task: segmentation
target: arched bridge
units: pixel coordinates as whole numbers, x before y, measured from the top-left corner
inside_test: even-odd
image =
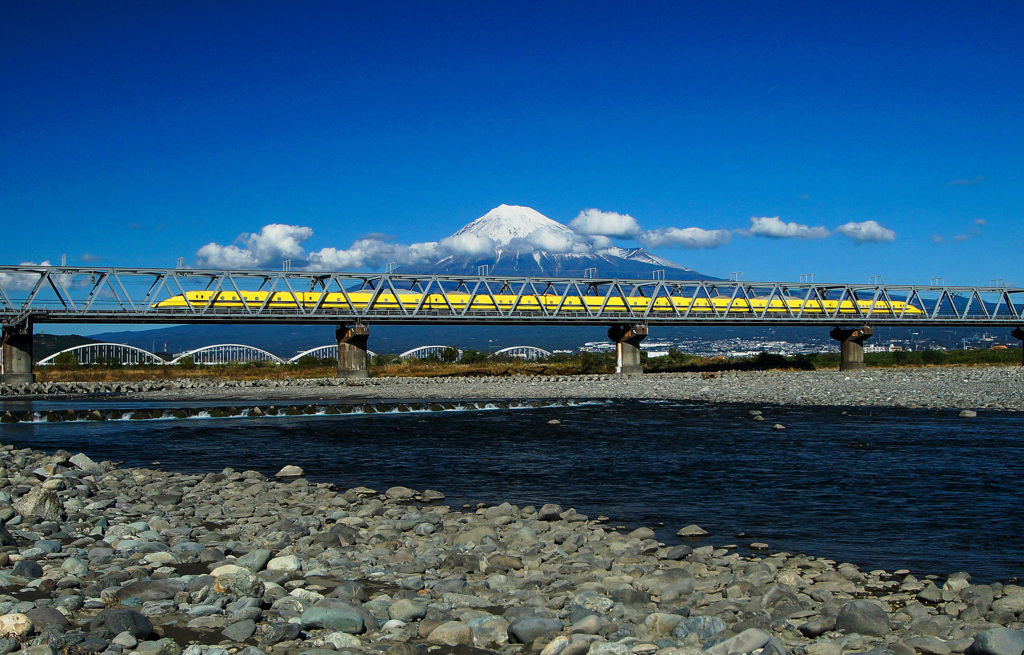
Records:
[[[533,361],[552,356],[551,352],[538,347],[530,346],[513,346],[497,350],[494,355],[505,355],[529,361]]]
[[[153,364],[162,365],[167,362],[153,353],[143,349],[128,345],[104,342],[78,345],[60,351],[38,361],[37,365],[50,365],[58,362],[61,355],[70,354],[74,356],[76,361],[81,364],[114,363],[125,365]]]
[[[879,325],[985,327],[1006,327],[1024,339],[1024,289],[1007,287],[997,280],[987,287],[932,285],[838,284],[727,281],[627,280],[603,278],[547,278],[373,273],[95,268],[32,266],[0,266],[0,324],[3,328],[4,380],[23,380],[31,377],[31,327],[33,323],[263,323],[339,325],[339,375],[365,376],[369,324],[436,324],[605,325],[616,344],[620,373],[639,372],[639,343],[655,325],[731,325],[824,326],[842,343],[844,368],[862,367],[863,343]]]

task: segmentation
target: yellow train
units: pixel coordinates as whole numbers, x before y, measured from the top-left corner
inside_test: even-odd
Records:
[[[472,295],[467,293],[425,294],[410,292],[383,292],[373,300],[373,291],[353,291],[346,295],[338,292],[290,292],[274,292],[272,298],[264,291],[222,291],[191,291],[154,303],[152,307],[158,309],[243,309],[295,309],[299,304],[308,309],[316,308],[348,310],[363,310],[372,301],[374,310],[415,310],[464,311],[469,304],[469,311],[539,311],[544,308],[550,311],[569,312],[624,312],[630,310],[636,313],[652,312],[751,313],[760,314],[764,312],[784,314],[843,314],[864,314],[900,316],[923,315],[923,310],[901,301],[807,300],[775,297],[762,299],[732,299],[728,297],[694,298],[680,296],[651,298],[643,297],[617,297],[541,295]]]

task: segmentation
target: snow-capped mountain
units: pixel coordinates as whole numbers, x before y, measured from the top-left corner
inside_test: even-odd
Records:
[[[516,239],[529,240],[530,236],[539,231],[549,230],[554,233],[569,238],[575,235],[570,228],[547,217],[531,208],[503,204],[465,226],[449,237],[455,239],[468,235],[490,239],[497,246],[508,246]]]
[[[531,208],[503,204],[463,227],[441,243],[450,245],[449,249],[473,254],[450,255],[426,266],[403,266],[400,272],[435,274],[475,275],[484,265],[490,274],[541,277],[584,277],[589,269],[596,269],[596,278],[651,279],[657,270],[664,271],[665,279],[681,280],[716,279],[649,253],[642,248],[628,249],[615,246],[596,247],[593,239],[576,233],[569,227],[551,219]]]

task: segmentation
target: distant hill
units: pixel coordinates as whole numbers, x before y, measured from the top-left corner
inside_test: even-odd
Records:
[[[96,339],[77,335],[56,335],[40,333],[37,330],[33,335],[33,357],[35,361],[39,360],[66,349],[85,344],[100,342]]]

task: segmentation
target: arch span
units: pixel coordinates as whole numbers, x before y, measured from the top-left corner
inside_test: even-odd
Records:
[[[141,364],[166,364],[167,362],[153,353],[130,345],[106,342],[77,345],[60,351],[38,361],[36,365],[52,365],[60,354],[73,353],[81,364],[93,364],[102,358],[107,360],[116,359],[122,364],[126,365]]]
[[[411,349],[398,356],[403,359],[409,358],[420,359],[424,359],[433,355],[440,356],[443,352],[455,347],[443,345],[426,345]],[[456,348],[457,354],[456,360],[461,359],[463,353],[461,349]]]
[[[533,361],[542,358],[552,356],[551,352],[538,347],[522,345],[523,346],[512,346],[496,351],[494,355],[507,355],[529,361]]]
[[[171,360],[170,364],[177,364],[186,358],[191,357],[195,363],[204,365],[213,364],[224,364],[232,362],[245,363],[260,361],[267,361],[279,364],[285,362],[281,358],[265,350],[244,344],[216,344],[214,345],[206,346],[183,353]]]
[[[303,357],[311,355],[320,359],[330,358],[336,360],[338,357],[338,344],[328,344],[322,346],[316,347],[299,353],[287,360],[288,363],[294,363]],[[367,356],[372,358],[378,355],[374,352],[367,349]]]

